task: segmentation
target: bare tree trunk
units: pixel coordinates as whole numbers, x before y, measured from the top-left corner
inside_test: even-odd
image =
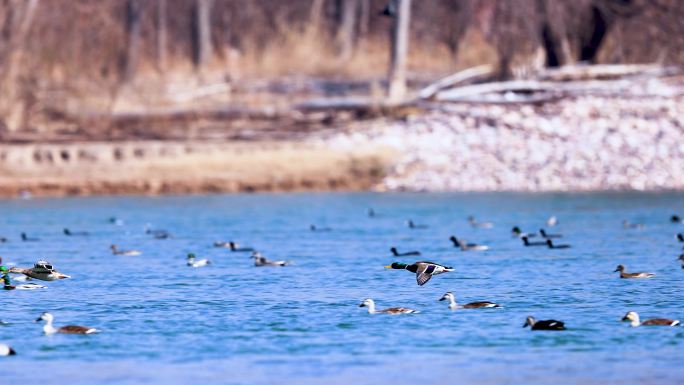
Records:
[[[344,0],[342,3],[342,11],[340,25],[337,34],[337,41],[339,49],[339,56],[342,61],[347,61],[352,57],[354,49],[356,37],[356,26],[359,4],[359,0]]]
[[[360,0],[360,5],[359,28],[359,36],[363,38],[368,34],[370,22],[371,0]]]
[[[162,71],[166,69],[167,61],[168,32],[167,11],[167,0],[158,0],[157,17],[157,54],[158,68]]]
[[[128,82],[134,78],[136,69],[138,64],[140,47],[140,37],[141,27],[140,18],[141,9],[139,0],[128,0],[127,4],[126,13],[127,48],[123,73],[123,81]]]
[[[196,0],[194,12],[195,12],[194,25],[195,64],[200,68],[204,67],[211,59],[212,55],[211,32],[211,19],[210,19],[213,0]]]
[[[309,14],[309,25],[307,30],[311,35],[316,36],[320,33],[322,23],[323,15],[323,10],[324,0],[312,0],[312,2]]]
[[[36,10],[39,4],[39,0],[10,1],[6,6],[9,10],[3,23],[3,35],[0,39],[7,39],[6,44],[0,46],[0,103],[0,130],[4,127],[11,131],[15,131],[26,125],[28,117],[27,108],[27,100],[28,96],[23,94],[28,90],[20,84],[19,80],[22,68],[22,50],[31,27]]]
[[[406,94],[406,70],[408,49],[411,0],[391,0],[395,3],[397,12],[393,19],[391,47],[391,58],[388,83],[388,98],[390,102],[397,102],[402,100]]]

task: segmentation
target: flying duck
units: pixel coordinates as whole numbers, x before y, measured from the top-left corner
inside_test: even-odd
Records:
[[[631,327],[646,326],[676,326],[680,324],[679,320],[660,318],[649,319],[642,322],[640,320],[638,313],[630,310],[622,319],[622,321],[631,321]]]
[[[566,330],[563,322],[555,320],[541,320],[537,321],[534,317],[528,316],[524,325],[523,324],[523,328],[530,326],[532,330]]]
[[[68,228],[64,228],[63,231],[64,235],[69,236],[85,236],[89,235],[89,233],[84,231],[73,232],[69,229]]]
[[[418,311],[411,309],[401,307],[397,307],[389,308],[381,310],[376,310],[374,301],[369,298],[363,301],[358,307],[368,307],[368,314],[389,314],[393,315],[400,314],[405,314],[420,313]]]
[[[34,322],[38,322],[42,320],[47,322],[43,327],[43,330],[46,335],[49,335],[57,333],[66,334],[91,334],[99,332],[99,330],[94,328],[82,326],[72,325],[63,326],[59,328],[55,328],[52,324],[54,318],[52,314],[47,312],[43,312]]]
[[[422,254],[418,251],[414,251],[406,252],[401,253],[397,251],[396,247],[391,247],[390,250],[394,256],[398,257],[403,256],[419,256]]]
[[[625,267],[621,264],[616,267],[617,268],[613,271],[616,272],[620,272],[620,278],[626,279],[627,278],[651,278],[655,276],[655,274],[646,272],[628,273],[625,272]]]
[[[16,353],[14,349],[8,345],[4,344],[0,344],[0,356],[7,356],[16,355]]]
[[[492,228],[494,223],[490,222],[477,222],[473,215],[467,217],[467,219],[470,225],[475,228]]]
[[[449,309],[454,310],[461,308],[465,309],[486,308],[501,308],[501,306],[495,303],[487,301],[481,301],[468,303],[464,305],[458,305],[456,302],[455,297],[452,292],[447,292],[438,300],[440,301],[449,300]]]
[[[112,244],[110,247],[112,254],[116,255],[129,256],[137,256],[142,254],[142,252],[138,250],[119,250],[117,246],[118,245]]]
[[[194,267],[194,268],[201,267],[208,265],[211,263],[208,259],[203,259],[197,260],[195,254],[190,252],[187,256],[187,266]]]
[[[564,249],[571,248],[571,246],[567,244],[560,244],[558,245],[554,244],[552,240],[547,238],[546,243],[549,249]]]
[[[684,242],[684,234],[680,233],[679,232],[676,236],[679,242]]]
[[[251,257],[249,257],[255,259],[255,266],[259,267],[266,266],[287,266],[289,263],[286,261],[270,261],[265,258],[261,253],[257,252],[253,252]]]
[[[673,223],[682,223],[682,220],[680,216],[675,214],[670,217],[670,221]]]
[[[556,216],[552,216],[547,219],[546,224],[551,227],[555,226],[558,222],[557,218]]]
[[[328,232],[332,231],[332,229],[328,227],[318,227],[315,225],[311,224],[309,227],[310,231],[315,232]]]
[[[623,220],[622,225],[624,229],[642,229],[645,227],[644,224],[638,223],[631,223],[631,222],[627,220]]]
[[[547,233],[543,228],[539,230],[540,235],[544,238],[547,239],[557,238],[561,238],[563,236],[560,234],[551,234]]]
[[[23,233],[22,231],[21,236],[22,241],[27,242],[32,242],[39,241],[39,239],[37,238],[32,238],[28,236],[24,231]]]
[[[523,242],[523,245],[527,247],[534,246],[548,246],[546,241],[529,241],[527,236],[526,236],[521,237],[521,238]]]
[[[426,225],[422,225],[416,224],[410,219],[406,221],[407,226],[411,229],[426,229],[429,227]]]
[[[518,226],[514,226],[511,231],[513,237],[521,238],[523,237],[532,238],[538,236],[534,233],[526,233],[522,232],[520,228]]]
[[[426,261],[419,261],[409,265],[404,263],[395,262],[384,267],[388,269],[392,269],[407,270],[416,274],[417,285],[421,286],[428,282],[432,277],[432,276],[448,272],[452,272],[454,268]]]
[[[485,245],[481,245],[473,243],[468,243],[464,240],[460,240],[454,236],[451,236],[450,239],[453,243],[455,247],[459,247],[460,249],[465,251],[467,250],[482,251],[487,250],[490,248],[489,247]]]
[[[71,276],[66,275],[54,269],[54,268],[48,261],[40,260],[34,264],[34,268],[25,268],[13,267],[9,269],[9,273],[16,273],[23,274],[31,278],[46,281],[53,281],[55,280],[71,278]]]

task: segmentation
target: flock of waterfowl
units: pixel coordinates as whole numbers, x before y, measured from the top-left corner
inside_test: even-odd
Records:
[[[433,276],[453,271],[451,267],[427,261],[418,261],[411,264],[396,262],[384,267],[389,269],[406,270],[415,274],[418,286],[425,285]],[[510,230],[514,238],[520,238],[524,247],[542,246],[552,249],[569,249],[572,245],[555,243],[554,239],[562,238],[563,234],[552,234],[541,228],[538,233],[523,232],[517,225]],[[649,319],[641,322],[638,314],[631,310],[623,317],[621,321],[630,321],[632,327],[643,326],[676,326],[680,324],[679,320],[660,318]],[[450,310],[463,309],[500,308],[503,306],[493,302],[485,301],[470,302],[464,305],[458,305],[452,292],[447,292],[438,301],[449,301]],[[529,316],[522,327],[529,327],[533,330],[566,330],[564,322],[555,320],[537,320],[533,317]],[[420,313],[420,311],[402,307],[393,307],[380,310],[376,310],[374,301],[368,297],[359,306],[368,308],[369,314],[411,314]],[[488,250],[489,246],[473,243],[469,243],[463,239],[452,235],[449,239],[454,246],[464,251],[483,251]],[[619,264],[614,272],[620,272],[621,279],[652,278],[656,274],[645,272],[627,273],[624,265]],[[466,219],[473,228],[486,229],[494,228],[492,222],[476,220],[472,215]],[[415,256],[421,256],[420,251],[399,252],[396,247],[391,247],[390,251],[394,257]],[[623,229],[644,229],[644,225],[623,221]],[[426,225],[418,225],[412,220],[407,220],[407,226],[412,229],[427,229]],[[555,226],[558,222],[557,217],[553,216],[547,220],[547,226]],[[673,223],[682,223],[681,217],[674,215],[669,220]],[[684,242],[684,235],[680,233],[675,235],[679,242]],[[677,258],[682,262],[682,266],[684,270],[684,253]],[[375,216],[375,212],[369,210],[369,216]],[[542,240],[536,241],[529,240],[538,237]]]
[[[72,277],[60,272],[45,260],[37,261],[32,268],[10,267],[3,266],[0,256],[0,273],[2,277],[4,290],[20,290],[43,289],[47,287],[32,282],[13,286],[12,280],[19,281],[35,280],[55,281]],[[405,270],[415,274],[417,284],[423,286],[434,276],[454,271],[451,267],[428,261],[417,261],[412,263],[394,262],[384,268],[396,270]],[[516,225],[511,231],[513,237],[521,239],[523,247],[544,246],[554,249],[566,249],[572,247],[567,244],[555,244],[553,239],[562,238],[562,234],[552,234],[543,229],[536,233],[524,232]],[[215,241],[213,247],[224,248],[237,253],[250,253],[256,267],[291,265],[290,261],[281,260],[275,261],[269,260],[252,247],[242,247],[233,241]],[[53,326],[54,315],[45,311],[34,322],[44,321],[43,332],[47,335],[58,333],[65,334],[92,334],[100,331],[91,327],[72,325],[57,327]],[[477,301],[459,305],[454,294],[448,291],[437,301],[447,301],[450,310],[469,309],[502,308],[500,304],[488,301]],[[660,318],[649,319],[642,322],[637,312],[629,311],[621,320],[630,322],[632,327],[657,325],[664,326],[675,326],[680,324],[679,320]],[[367,298],[358,306],[367,308],[369,314],[415,314],[421,311],[402,307],[392,307],[377,311],[374,300]],[[566,330],[564,323],[556,320],[536,320],[533,316],[528,316],[523,326],[536,330]],[[468,242],[452,235],[449,239],[455,247],[465,251],[488,251],[488,246]],[[656,274],[645,272],[626,273],[625,265],[619,264],[614,272],[620,272],[620,279],[652,278]],[[209,259],[200,259],[193,253],[188,253],[186,259],[187,266],[197,268],[212,265]],[[113,255],[124,256],[137,256],[143,253],[138,250],[123,250],[113,243],[110,248]],[[172,236],[168,231],[146,227],[144,232],[157,239],[167,239]],[[492,222],[479,222],[471,215],[467,220],[474,229],[490,229],[494,226]],[[394,257],[421,256],[420,251],[399,252],[396,247],[391,247],[390,251]],[[0,356],[16,355],[15,349],[0,343]],[[62,233],[66,236],[89,236],[87,231],[75,231],[65,228]],[[406,223],[410,229],[428,229],[426,225],[418,224],[409,219]],[[309,230],[313,232],[330,232],[332,228],[310,225]],[[622,226],[627,229],[641,229],[645,226],[624,221]],[[38,242],[38,238],[29,237],[26,233],[22,232],[19,239],[23,242]],[[555,226],[558,221],[556,217],[551,217],[547,222],[547,226]],[[669,220],[674,223],[682,223],[680,216],[674,215]],[[113,224],[121,225],[122,221],[112,217],[109,222]],[[678,233],[675,238],[684,244],[684,235]],[[377,213],[372,209],[368,209],[368,217],[375,217]],[[684,253],[678,257],[684,270]],[[4,237],[0,237],[0,243],[10,241]],[[534,242],[529,239],[538,237],[542,240]],[[19,275],[11,279],[10,274]],[[6,324],[0,320],[0,325]]]

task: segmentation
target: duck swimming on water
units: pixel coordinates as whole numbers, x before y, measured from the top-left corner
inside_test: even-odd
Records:
[[[478,222],[475,218],[475,217],[471,215],[467,219],[470,225],[475,228],[491,228],[493,227],[493,223],[488,221],[482,222]]]
[[[627,220],[623,220],[622,225],[624,229],[642,229],[645,227],[644,224],[638,223],[631,223],[631,222]]]
[[[43,326],[43,330],[46,335],[50,335],[58,333],[65,334],[90,334],[97,333],[100,331],[94,328],[82,326],[74,325],[69,325],[56,328],[53,326],[53,322],[54,318],[52,314],[47,312],[43,312],[34,322],[44,321],[47,323]]]
[[[416,224],[410,219],[406,221],[407,226],[411,229],[426,229],[429,227],[426,225],[422,225]]]
[[[454,236],[451,236],[450,239],[454,245],[455,247],[459,247],[461,250],[465,251],[469,250],[478,251],[482,251],[487,250],[490,248],[489,247],[485,245],[481,245],[473,243],[468,243],[464,240],[462,239],[460,240]]]
[[[390,269],[407,270],[416,274],[417,285],[421,286],[425,284],[435,275],[453,271],[453,268],[441,265],[436,263],[425,261],[419,261],[412,264],[408,264],[396,262],[384,267]]]
[[[631,327],[646,326],[676,326],[680,324],[679,320],[660,318],[649,319],[642,322],[640,322],[639,314],[633,311],[629,311],[622,319],[622,321],[631,321]]]
[[[376,310],[374,301],[369,298],[363,301],[358,307],[368,307],[368,314],[388,314],[392,315],[403,314],[409,314],[418,313],[420,312],[409,308],[397,307],[389,308],[381,310]]]
[[[207,259],[199,259],[198,261],[194,253],[189,253],[187,256],[187,266],[193,267],[194,268],[207,266],[208,265],[212,263]]]
[[[240,247],[234,242],[232,241],[228,243],[229,247],[229,249],[233,252],[251,252],[256,251],[252,248],[250,247]]]
[[[328,232],[332,231],[332,229],[328,227],[318,227],[315,225],[311,224],[309,227],[310,231],[315,232]]]
[[[32,242],[39,241],[39,239],[37,238],[32,238],[28,236],[24,231],[23,233],[22,231],[21,236],[22,241],[27,242]]]
[[[290,264],[286,261],[270,261],[265,258],[261,253],[257,252],[253,252],[252,256],[249,258],[253,258],[255,261],[255,266],[259,267],[268,266],[286,266]]]
[[[537,236],[537,234],[533,233],[528,233],[522,232],[520,228],[518,226],[514,226],[511,231],[513,237],[523,238],[522,237],[532,238]]]
[[[626,279],[633,278],[651,278],[655,276],[655,274],[646,272],[629,273],[625,272],[625,267],[621,264],[616,267],[617,268],[613,271],[616,272],[620,272],[620,278]]]
[[[501,306],[495,303],[487,301],[483,301],[471,302],[464,305],[458,305],[456,302],[455,297],[452,292],[447,292],[437,301],[441,301],[448,300],[449,302],[449,307],[452,311],[460,308],[464,309],[487,308],[501,308]]]
[[[142,254],[142,252],[138,250],[122,250],[118,249],[117,245],[113,244],[110,247],[112,254],[116,255],[129,256],[137,256]]]
[[[523,324],[523,328],[530,326],[532,330],[556,330],[554,331],[566,330],[563,322],[555,320],[541,320],[537,321],[534,317],[528,316],[524,325]]]
[[[83,231],[74,232],[67,228],[64,228],[63,231],[64,235],[69,236],[86,236],[90,233]]]
[[[0,344],[0,356],[7,356],[16,355],[16,351],[11,347],[8,345],[4,344]]]
[[[9,273],[14,273],[23,274],[31,278],[46,281],[53,281],[55,280],[71,278],[71,277],[56,270],[54,268],[48,261],[40,260],[34,264],[34,268],[25,268],[13,267],[9,269]]]
[[[391,247],[390,250],[394,256],[400,257],[401,256],[419,256],[422,254],[418,251],[416,251],[404,252],[400,253],[396,248],[397,247]]]

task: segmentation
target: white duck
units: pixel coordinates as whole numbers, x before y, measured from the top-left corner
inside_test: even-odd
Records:
[[[190,252],[187,256],[187,265],[191,267],[197,268],[198,267],[203,267],[210,264],[211,262],[207,259],[201,259],[197,260],[195,254]]]
[[[50,313],[44,311],[34,322],[45,321],[47,323],[43,326],[43,330],[46,335],[50,335],[58,333],[65,334],[91,334],[99,332],[99,330],[94,328],[82,326],[75,325],[71,325],[63,326],[59,328],[55,328],[53,325],[54,316]]]
[[[8,345],[4,344],[0,344],[0,356],[7,356],[16,355],[16,353],[13,348]]]
[[[389,314],[393,315],[400,314],[407,314],[418,313],[420,312],[409,308],[397,307],[389,308],[381,310],[376,310],[374,301],[370,298],[366,298],[358,307],[368,307],[368,314]]]
[[[449,300],[449,308],[452,310],[462,309],[485,308],[501,308],[501,306],[495,303],[487,301],[481,301],[468,303],[464,305],[458,305],[456,302],[455,297],[452,292],[447,292],[438,300],[440,301]]]

